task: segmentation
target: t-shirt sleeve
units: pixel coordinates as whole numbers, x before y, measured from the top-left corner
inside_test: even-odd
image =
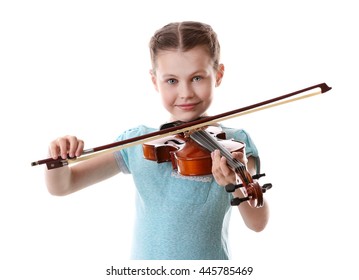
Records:
[[[245,140],[241,140],[246,144],[245,151],[246,149],[246,156],[249,157],[253,157],[255,161],[255,165],[256,173],[259,174],[260,172],[260,159],[259,154],[257,148],[249,134],[244,130],[241,130],[239,133],[240,137],[239,138]]]
[[[131,150],[136,148],[136,146],[128,148],[122,149],[114,153],[115,158],[120,169],[124,174],[131,174],[130,161],[129,154]],[[144,134],[148,133],[148,129],[144,126],[137,126],[139,127],[132,128],[125,131],[116,138],[116,142],[121,141],[136,137]]]

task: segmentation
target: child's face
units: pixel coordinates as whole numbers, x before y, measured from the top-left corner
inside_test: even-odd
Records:
[[[161,95],[164,106],[171,116],[171,121],[181,120],[182,121],[190,121],[198,118],[204,115],[212,102],[214,88],[220,84],[223,73],[223,65],[218,66],[220,71],[215,71],[212,60],[203,47],[197,47],[186,52],[181,52],[176,50],[166,51],[161,51],[157,56],[155,73],[151,72],[152,78],[155,88]]]

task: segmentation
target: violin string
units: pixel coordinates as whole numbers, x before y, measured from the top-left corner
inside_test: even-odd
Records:
[[[235,172],[240,174],[243,179],[248,183],[248,179],[245,171],[246,169],[244,164],[236,159],[232,157],[231,153],[222,145],[217,141],[207,132],[203,130],[197,130],[189,136],[199,144],[211,152],[212,152],[217,149],[220,151],[221,155],[225,157],[226,158],[228,163]]]
[[[203,142],[205,146],[208,150],[213,151],[217,149],[220,150],[222,156],[226,158],[228,163],[236,173],[239,173],[241,177],[242,178],[247,182],[245,183],[249,183],[248,179],[247,179],[245,171],[246,169],[244,164],[236,159],[232,157],[231,153],[222,145],[217,141],[207,132],[203,130],[199,130],[195,136],[197,135]]]
[[[232,158],[227,149],[226,149],[216,141],[207,132],[200,130],[191,135],[192,140],[193,139],[198,141],[195,141],[211,152],[215,151],[216,149],[220,150],[221,154],[226,157],[227,160],[229,160],[229,164],[233,167],[234,167],[234,162],[233,164]]]

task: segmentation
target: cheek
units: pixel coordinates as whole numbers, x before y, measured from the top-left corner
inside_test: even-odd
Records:
[[[197,94],[202,100],[206,100],[211,101],[213,97],[214,86],[210,85],[212,84],[207,84],[206,86],[202,86],[202,87],[198,89]]]
[[[166,108],[172,105],[175,101],[175,95],[172,95],[167,92],[166,93],[162,92],[161,93],[161,98],[163,103]]]

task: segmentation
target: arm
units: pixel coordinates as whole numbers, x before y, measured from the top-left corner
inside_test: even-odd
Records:
[[[71,166],[67,166],[49,170],[45,170],[45,179],[48,190],[51,194],[59,196],[67,195],[108,178],[120,172],[114,156],[111,152]],[[51,142],[49,148],[49,153],[52,158],[57,159],[59,155],[66,159],[67,153],[72,157],[81,155],[84,145],[83,141],[73,136],[64,136],[66,137],[61,137]]]
[[[257,208],[253,208],[247,203],[242,203],[237,206],[244,221],[247,227],[254,231],[258,232],[262,231],[265,227],[268,221],[269,217],[269,209],[268,205],[265,200],[263,207]],[[233,171],[227,166],[226,159],[220,155],[219,151],[215,151],[212,155],[213,163],[212,172],[218,184],[222,186],[226,186],[227,184],[235,182],[235,175]],[[242,152],[236,153],[232,155],[247,165],[247,169],[253,176],[255,173],[255,160],[249,156],[248,160]],[[243,197],[243,193],[238,189],[232,194],[236,197]]]

